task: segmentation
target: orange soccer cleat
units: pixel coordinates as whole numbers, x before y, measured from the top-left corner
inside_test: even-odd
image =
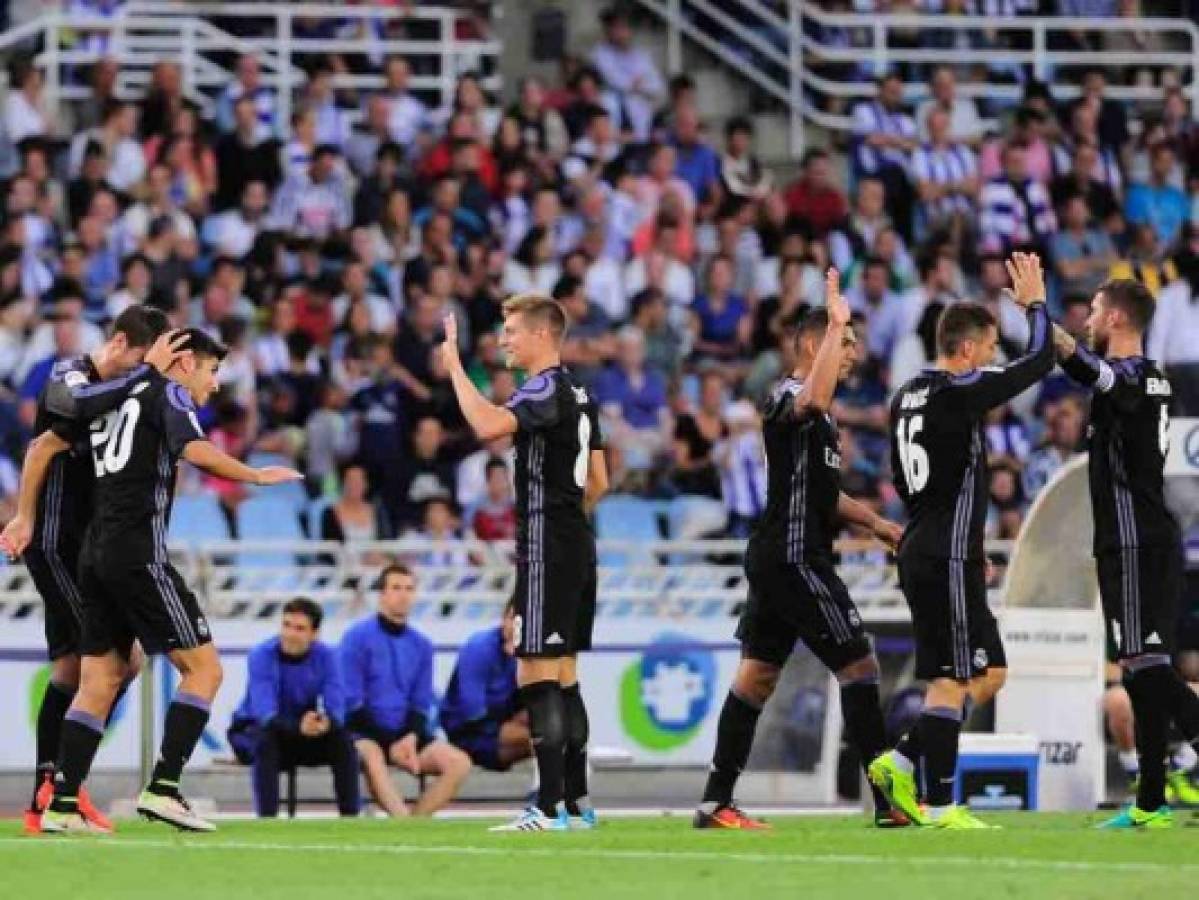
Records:
[[[712,814],[698,809],[693,820],[693,827],[702,829],[706,828],[730,830],[770,830],[772,826],[765,822],[751,818],[736,807],[731,805],[718,807]]]
[[[115,832],[115,826],[92,802],[86,788],[81,787],[78,796],[78,810],[81,816],[97,830],[106,831],[110,833]]]

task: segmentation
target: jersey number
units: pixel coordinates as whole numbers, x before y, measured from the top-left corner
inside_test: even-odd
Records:
[[[585,488],[588,473],[589,453],[589,447],[592,428],[591,422],[587,414],[583,413],[580,418],[578,428],[578,435],[580,447],[574,468],[574,475],[576,483],[579,488]]]
[[[910,493],[917,493],[926,486],[930,473],[929,459],[926,450],[915,441],[923,427],[923,415],[917,415],[907,419],[901,419],[897,426],[897,443],[902,471]]]
[[[135,429],[140,413],[140,404],[136,398],[128,398],[119,409],[114,410],[92,423],[91,441],[96,477],[102,477],[107,474],[121,471],[129,461],[132,451]]]
[[[1168,409],[1163,405],[1161,408],[1161,414],[1159,424],[1159,445],[1163,458],[1168,457],[1169,443],[1169,433],[1170,423]]]

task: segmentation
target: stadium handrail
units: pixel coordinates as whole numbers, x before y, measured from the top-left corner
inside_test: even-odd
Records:
[[[363,542],[229,540],[170,545],[172,559],[211,616],[231,619],[270,618],[290,598],[302,594],[323,603],[330,618],[357,615],[368,607],[376,576],[386,562],[412,562],[421,577],[421,596],[414,617],[474,618],[505,603],[514,587],[513,543],[472,540],[440,542],[418,536],[395,540]],[[656,615],[664,618],[733,616],[745,599],[744,540],[662,540],[653,542],[604,540],[597,543],[599,616]],[[899,588],[893,559],[881,545],[867,540],[850,539],[837,542],[839,571],[853,595],[864,620],[872,624],[905,623],[911,618]],[[23,565],[0,565],[0,620],[26,618],[40,608],[40,599]],[[995,541],[986,544],[989,557],[1005,562],[1011,552],[1011,542]],[[992,605],[1002,604],[1002,582],[991,589]],[[447,561],[443,555],[449,550],[457,558]]]
[[[805,124],[840,132],[852,130],[852,116],[823,111],[813,101],[814,97],[836,97],[851,101],[873,98],[876,86],[867,78],[839,81],[814,72],[811,60],[868,64],[875,74],[910,64],[947,64],[963,66],[986,62],[1030,66],[1036,78],[1047,82],[1055,98],[1063,101],[1079,95],[1078,77],[1056,78],[1059,70],[1087,67],[1157,69],[1177,67],[1190,70],[1190,78],[1181,79],[1191,101],[1192,116],[1199,117],[1199,26],[1189,18],[1158,17],[1098,19],[1079,17],[998,17],[978,15],[904,14],[872,14],[821,11],[815,4],[789,0],[785,18],[758,0],[739,0],[736,19],[709,0],[637,0],[640,5],[654,14],[666,28],[667,67],[671,75],[684,71],[683,48],[684,39],[705,50],[781,103],[790,115],[791,153],[797,157],[803,152]],[[1101,50],[1049,50],[1053,37],[1071,32],[1120,32],[1132,29],[1164,35],[1185,44],[1186,49],[1148,54]],[[1029,49],[949,49],[891,46],[894,31],[921,32],[933,29],[951,31],[982,31],[1019,36]],[[1019,84],[997,84],[984,80],[959,80],[958,96],[1017,103],[1023,90]],[[1114,100],[1161,101],[1162,89],[1151,84],[1110,85],[1107,92]],[[850,31],[863,40],[860,45],[838,46],[813,37],[812,26]],[[910,101],[928,97],[928,84],[917,81],[905,83],[905,95]]]
[[[119,62],[118,94],[137,97],[149,82],[152,66],[167,59],[180,64],[185,94],[210,114],[217,94],[234,76],[223,62],[232,53],[253,53],[262,63],[264,83],[278,91],[278,121],[290,121],[294,91],[305,83],[302,62],[327,53],[359,54],[376,58],[398,53],[439,58],[438,74],[413,74],[409,80],[411,90],[436,94],[438,108],[451,106],[457,76],[466,69],[488,68],[480,83],[493,95],[502,87],[495,63],[501,51],[496,40],[465,40],[455,37],[454,25],[464,12],[450,7],[420,4],[408,10],[326,4],[262,4],[133,0],[116,15],[106,17],[49,9],[36,18],[0,34],[0,53],[15,51],[40,38],[42,48],[33,61],[45,73],[45,100],[52,112],[62,103],[86,101],[89,87],[70,79],[71,70],[109,56]],[[296,34],[296,19],[315,16],[370,23],[395,19],[436,23],[438,38],[398,40],[383,37],[364,26],[355,37],[322,38],[304,37]],[[336,74],[334,84],[337,89],[370,89],[384,86],[381,73]],[[267,35],[239,37],[208,21],[204,16],[268,27]],[[109,45],[105,48],[71,43],[81,33],[108,33]]]

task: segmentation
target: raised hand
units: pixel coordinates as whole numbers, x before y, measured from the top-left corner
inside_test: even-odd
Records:
[[[298,471],[284,466],[266,466],[256,470],[258,477],[256,484],[264,486],[274,485],[293,481],[303,480],[304,476]]]
[[[851,312],[848,302],[840,292],[840,275],[836,268],[830,267],[826,272],[825,293],[825,300],[830,324],[843,326],[849,323],[851,318]]]
[[[1016,303],[1024,307],[1040,302],[1044,302],[1046,298],[1045,280],[1039,256],[1034,253],[1014,253],[1005,264],[1013,285],[1012,295]]]
[[[443,317],[443,328],[446,340],[441,344],[442,359],[447,368],[452,371],[456,367],[461,367],[461,362],[459,357],[458,340],[458,329],[456,317],[452,314]]]

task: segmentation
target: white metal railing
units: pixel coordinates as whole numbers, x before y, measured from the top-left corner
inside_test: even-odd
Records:
[[[637,0],[663,22],[667,30],[667,64],[671,74],[683,71],[683,39],[717,57],[790,111],[792,154],[802,153],[806,122],[840,132],[852,128],[851,116],[821,109],[821,102],[829,97],[851,102],[875,96],[871,76],[898,69],[939,64],[969,67],[981,64],[1013,70],[1026,67],[1037,78],[1048,82],[1056,99],[1065,100],[1078,95],[1081,68],[1098,65],[1110,70],[1179,69],[1191,102],[1192,114],[1199,120],[1199,28],[1188,18],[1097,19],[1058,17],[1014,17],[836,13],[822,11],[816,4],[793,0],[768,5],[760,0],[738,0],[735,17],[711,0]],[[1151,54],[1109,51],[1049,49],[1055,38],[1073,32],[1103,33],[1133,30],[1161,35],[1181,48]],[[933,32],[986,34],[992,46],[966,49],[896,46],[896,37]],[[983,76],[959,77],[959,95],[1005,102],[1019,101],[1021,85],[993,83],[984,70]],[[1130,101],[1161,101],[1162,90],[1150,84],[1111,84],[1107,90],[1111,98]],[[823,62],[852,65],[854,74],[844,80],[825,77],[817,71]],[[904,84],[909,101],[927,97],[928,84],[922,79]],[[1027,49],[1002,48],[994,43],[999,36],[1014,37]]]
[[[411,538],[384,542],[264,541],[218,541],[172,547],[172,558],[211,616],[234,618],[272,617],[282,603],[300,594],[321,602],[330,617],[356,615],[369,605],[376,578],[383,565],[396,560],[412,564],[421,578],[421,591],[414,617],[472,618],[507,601],[515,585],[511,542],[454,541],[448,544]],[[735,540],[599,541],[598,614],[608,617],[656,615],[666,618],[730,617],[747,596],[742,560],[746,542]],[[838,543],[839,571],[866,621],[877,624],[908,621],[909,613],[898,586],[894,562],[877,543],[849,540]],[[24,566],[0,566],[0,620],[28,617],[40,609],[40,599]],[[1010,542],[990,542],[987,549],[992,558],[1008,559]],[[443,558],[448,549],[459,557],[449,562]],[[999,602],[999,585],[994,585],[992,600]]]
[[[372,63],[334,76],[337,89],[374,89],[383,86],[380,63],[388,55],[429,58],[433,71],[416,71],[408,81],[412,90],[429,98],[433,107],[450,107],[457,78],[465,70],[482,70],[482,87],[494,94],[502,87],[496,64],[501,50],[498,40],[458,40],[454,26],[465,13],[449,7],[420,4],[409,10],[321,4],[132,1],[116,17],[104,18],[52,10],[0,35],[0,53],[41,45],[34,61],[44,72],[47,107],[53,113],[61,104],[86,100],[90,92],[79,76],[83,67],[109,55],[120,63],[118,93],[130,97],[141,96],[155,64],[168,59],[180,65],[185,93],[211,114],[216,96],[233,77],[231,66],[235,54],[250,53],[259,58],[264,83],[277,91],[278,121],[284,125],[290,120],[294,92],[305,84],[304,66],[329,53],[360,57]],[[430,26],[437,35],[428,39],[402,40],[387,38],[375,30],[376,23],[400,20]],[[330,38],[306,36],[297,26],[297,19],[332,18],[344,23],[344,33]],[[255,32],[241,37],[214,25],[213,19],[223,24],[237,24]],[[105,35],[105,42],[79,42],[80,34]]]

